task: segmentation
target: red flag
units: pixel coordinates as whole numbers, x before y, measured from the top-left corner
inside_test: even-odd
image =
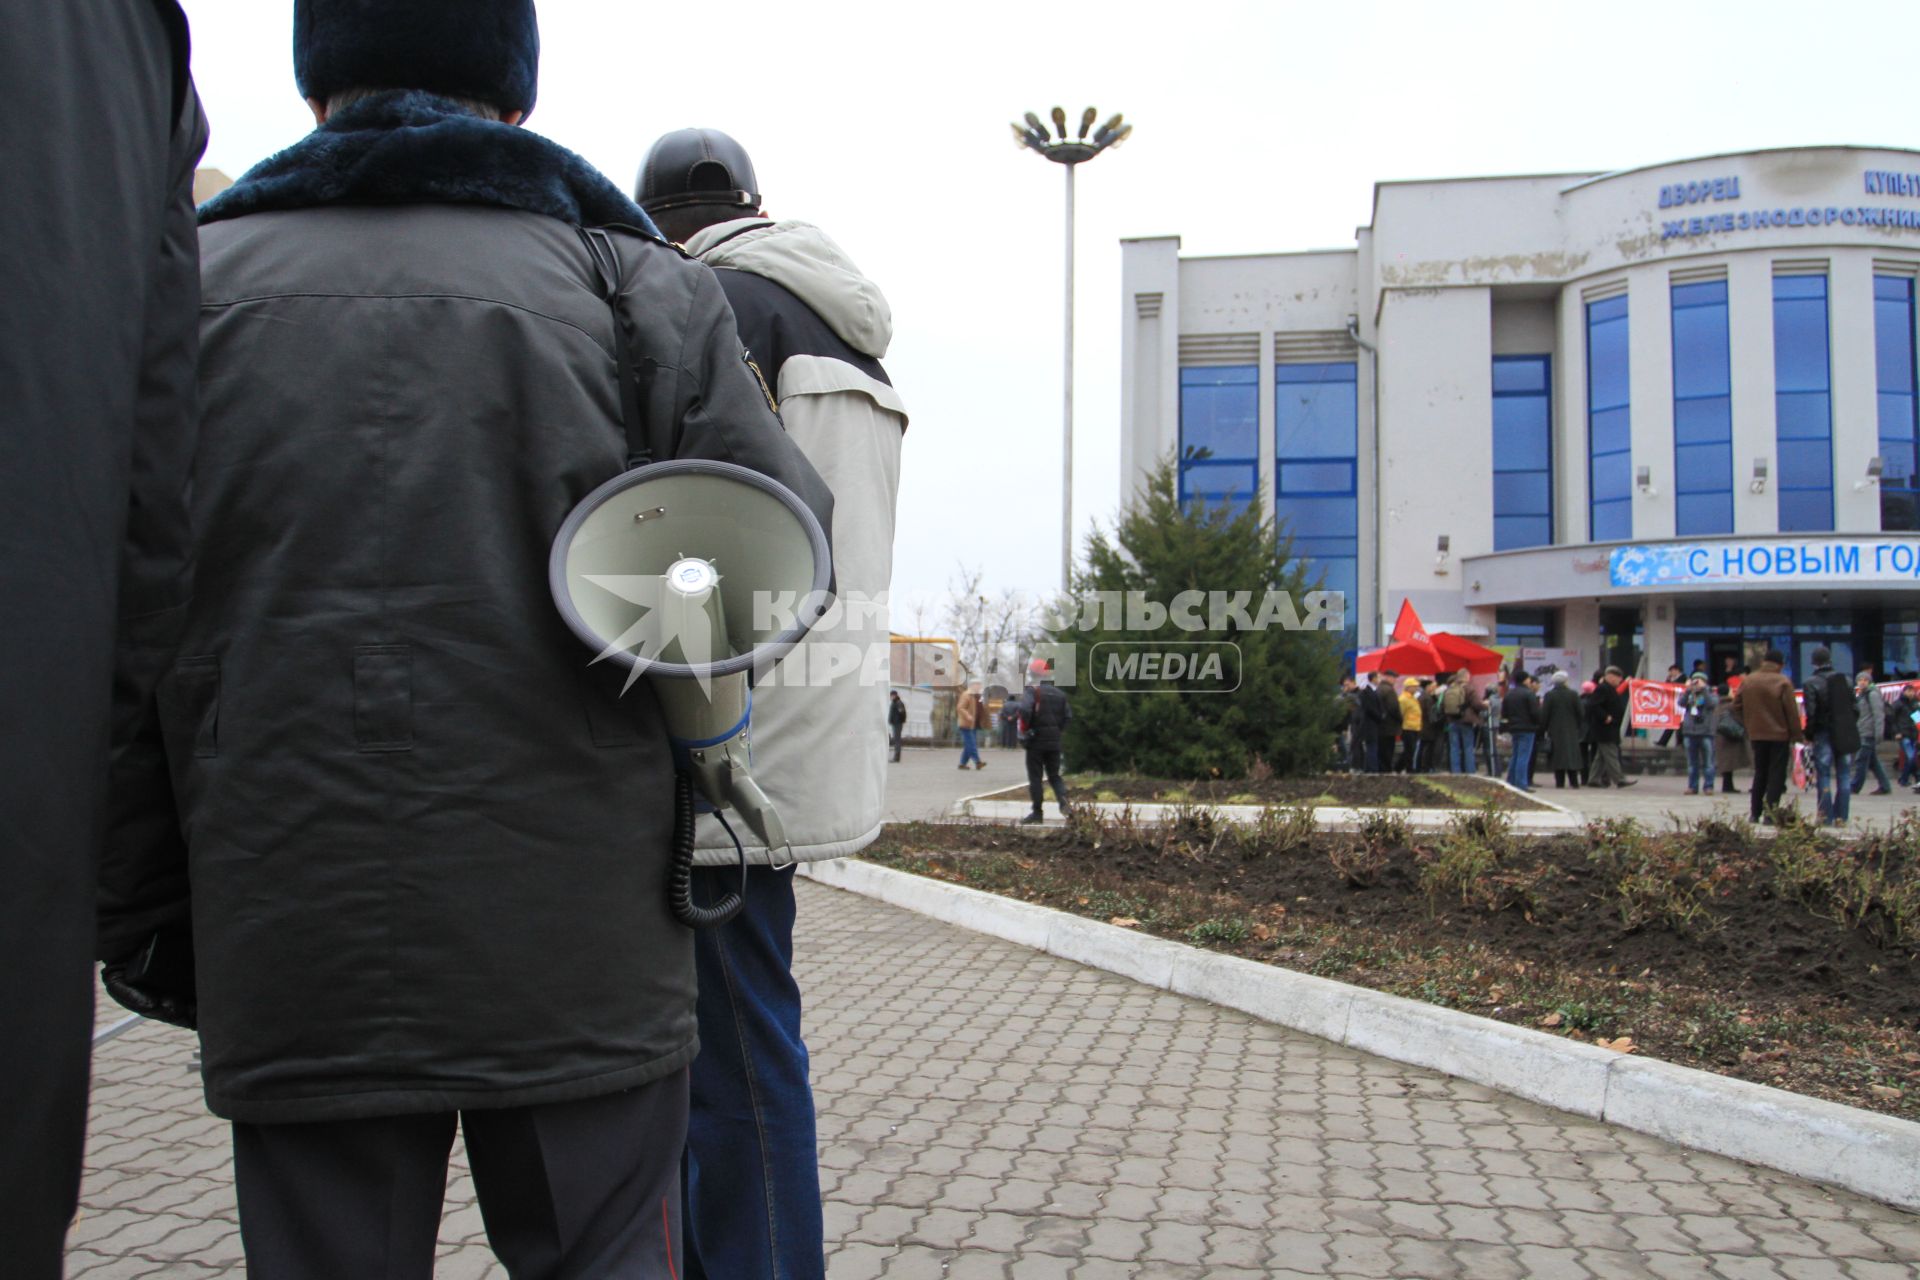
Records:
[[[1429,635],[1409,599],[1404,601],[1391,634],[1391,638],[1394,642],[1424,644],[1429,643]]]

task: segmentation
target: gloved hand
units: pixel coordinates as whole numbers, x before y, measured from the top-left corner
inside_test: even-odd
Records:
[[[155,934],[143,948],[129,956],[103,964],[102,983],[110,996],[128,1010],[154,1020],[189,1029],[198,1027],[191,931],[184,927],[170,927]]]

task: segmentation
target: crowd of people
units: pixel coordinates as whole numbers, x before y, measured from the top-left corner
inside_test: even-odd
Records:
[[[1829,649],[1812,650],[1813,669],[1798,690],[1785,671],[1785,655],[1770,649],[1756,668],[1740,668],[1729,658],[1716,681],[1700,661],[1691,673],[1669,666],[1665,684],[1683,687],[1675,702],[1681,723],[1660,733],[1656,746],[1667,747],[1677,738],[1686,758],[1688,796],[1739,793],[1738,774],[1747,773],[1752,819],[1764,822],[1784,796],[1797,744],[1804,744],[1805,765],[1815,791],[1819,822],[1847,823],[1852,799],[1872,775],[1878,794],[1889,794],[1896,784],[1920,790],[1920,678],[1907,683],[1889,699],[1865,666],[1851,676],[1835,671]],[[1339,763],[1353,773],[1475,773],[1504,759],[1503,777],[1515,787],[1532,792],[1537,774],[1551,771],[1556,789],[1633,786],[1620,754],[1623,735],[1632,733],[1626,673],[1610,665],[1575,687],[1571,673],[1549,667],[1530,672],[1517,666],[1476,680],[1466,669],[1437,676],[1403,677],[1387,670],[1343,678],[1340,696],[1345,712]],[[1890,778],[1878,751],[1883,739],[1898,743],[1899,776]]]

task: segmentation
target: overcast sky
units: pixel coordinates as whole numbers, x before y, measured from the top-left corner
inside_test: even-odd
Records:
[[[985,569],[988,586],[1046,590],[1058,579],[1063,214],[1061,170],[1015,147],[1007,124],[1028,110],[1123,110],[1135,135],[1079,173],[1076,525],[1111,524],[1119,501],[1119,239],[1176,232],[1190,255],[1350,247],[1376,180],[1618,169],[1722,151],[1811,144],[1920,145],[1911,88],[1920,59],[1920,5],[1911,0],[1847,3],[1552,3],[1272,2],[1090,5],[762,2],[667,6],[592,0],[542,0],[543,65],[532,128],[585,155],[626,189],[655,136],[689,124],[725,129],[750,150],[770,212],[822,225],[890,296],[897,336],[885,364],[912,411],[902,482],[895,594],[942,593],[959,562]],[[206,162],[235,176],[312,127],[291,79],[291,0],[182,0],[194,26],[194,69],[214,127]]]

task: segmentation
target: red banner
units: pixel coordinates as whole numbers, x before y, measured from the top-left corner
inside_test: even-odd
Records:
[[[1678,700],[1685,689],[1684,685],[1634,679],[1629,679],[1627,683],[1630,723],[1631,727],[1638,729],[1679,729],[1683,723]]]

